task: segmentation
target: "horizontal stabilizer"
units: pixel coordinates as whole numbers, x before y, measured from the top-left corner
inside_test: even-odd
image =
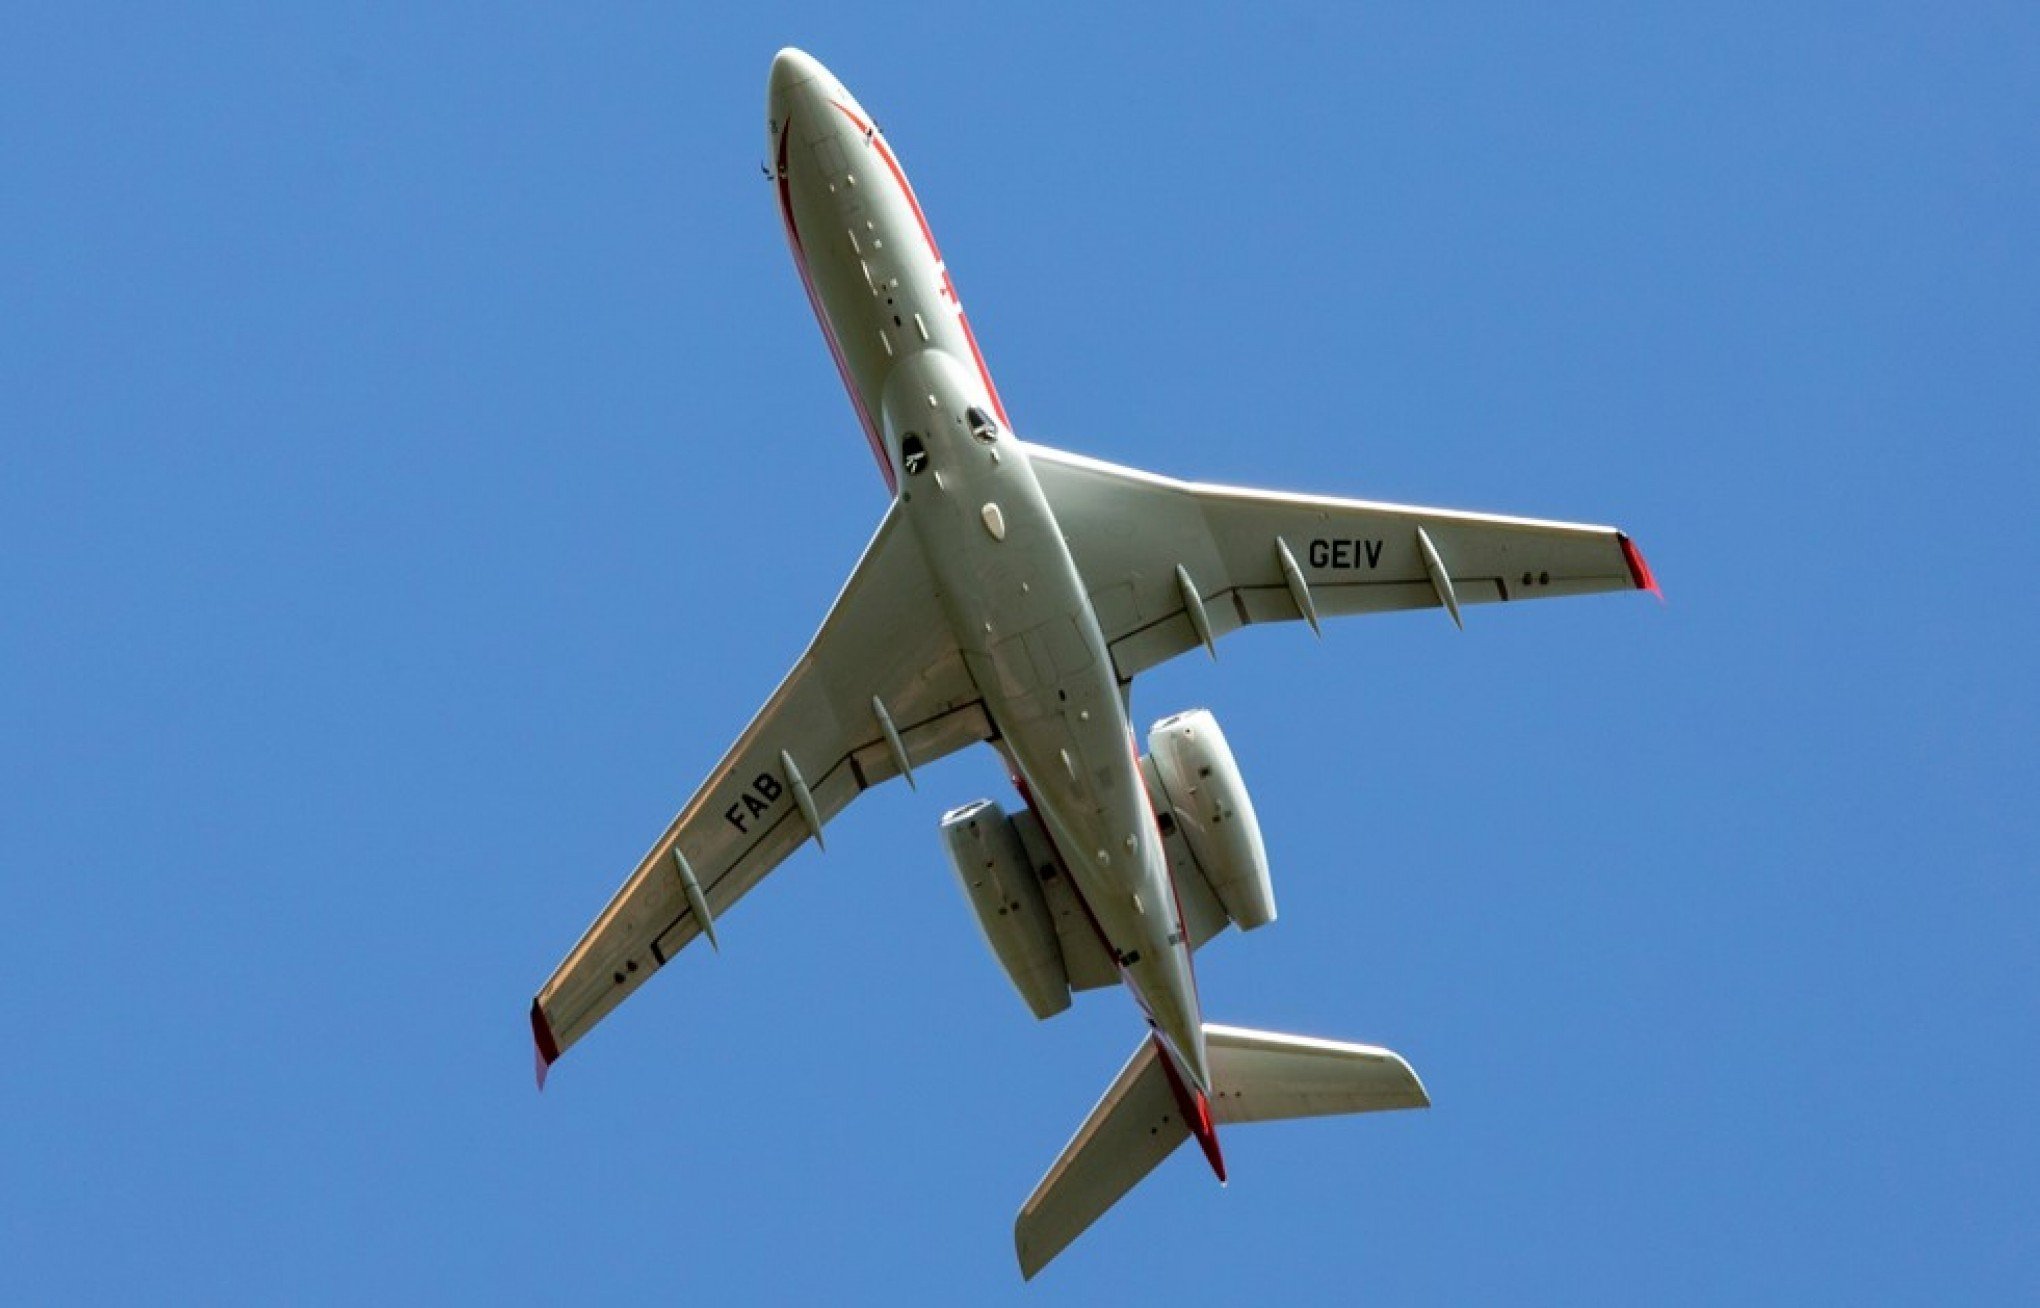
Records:
[[[1030,1279],[1189,1136],[1189,1128],[1177,1104],[1154,1040],[1146,1039],[1140,1045],[1020,1211],[1015,1228],[1016,1250],[1024,1277]]]
[[[1215,1084],[1211,1102],[1213,1119],[1221,1125],[1429,1106],[1428,1095],[1407,1061],[1383,1048],[1208,1024],[1205,1029]]]
[[[1015,1224],[1016,1251],[1023,1275],[1030,1279],[1192,1134],[1155,1041],[1144,1040],[1023,1206]],[[1402,1057],[1382,1048],[1208,1024],[1204,1027],[1213,1083],[1209,1110],[1216,1125],[1428,1106],[1430,1102],[1418,1078]]]

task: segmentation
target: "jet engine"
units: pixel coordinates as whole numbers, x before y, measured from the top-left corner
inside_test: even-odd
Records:
[[[947,812],[939,823],[944,845],[989,946],[1024,1001],[1037,1018],[1048,1018],[1071,1005],[1071,988],[1055,925],[1034,867],[1013,822],[994,801],[981,800]]]
[[[1025,807],[1010,816],[994,801],[980,800],[945,813],[939,824],[944,846],[988,945],[1020,996],[1037,1018],[1047,1018],[1070,1007],[1072,992],[1117,984],[1119,972],[1037,815]],[[1271,881],[1256,815],[1227,742],[1209,711],[1191,710],[1156,722],[1149,735],[1150,753],[1138,761],[1172,875],[1190,944],[1196,949],[1231,922],[1249,931],[1276,918]]]
[[[1212,713],[1198,708],[1157,721],[1149,733],[1149,754],[1141,763],[1151,802],[1174,867],[1180,867],[1185,850],[1229,920],[1248,931],[1274,920],[1276,911],[1266,854],[1255,811],[1231,751]],[[1186,914],[1190,912],[1189,895],[1183,895]],[[1178,875],[1179,895],[1185,889]]]

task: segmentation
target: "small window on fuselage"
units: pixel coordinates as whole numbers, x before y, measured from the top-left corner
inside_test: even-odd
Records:
[[[903,437],[901,447],[902,464],[908,476],[916,476],[926,469],[929,457],[922,439],[918,434],[909,432]]]
[[[972,436],[982,443],[990,444],[997,438],[998,426],[989,415],[979,408],[972,406],[966,410],[966,421]]]

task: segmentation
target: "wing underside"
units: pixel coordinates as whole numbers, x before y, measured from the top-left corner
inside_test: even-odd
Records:
[[[917,541],[899,526],[897,504],[884,520],[812,643],[757,716],[658,840],[532,1002],[532,1026],[542,1069],[557,1058],[762,879],[865,789],[991,735],[991,725],[939,607]]]
[[[1031,461],[1076,557],[1122,679],[1249,624],[1445,606],[1456,618],[1464,606],[1655,587],[1639,550],[1615,528],[1183,482],[1033,445]]]
[[[704,930],[864,789],[995,733],[936,600],[927,564],[895,505],[885,518],[808,650],[535,998],[531,1017],[542,1070]],[[1635,546],[1614,528],[1188,483],[1030,445],[1031,460],[1075,557],[1122,679],[1249,624],[1442,606],[1451,611],[1484,603],[1656,587]]]

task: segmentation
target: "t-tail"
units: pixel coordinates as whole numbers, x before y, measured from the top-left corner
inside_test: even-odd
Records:
[[[1383,1048],[1207,1024],[1203,1026],[1213,1086],[1208,1097],[1186,1082],[1152,1037],[1143,1041],[1021,1209],[1015,1225],[1016,1250],[1023,1275],[1031,1279],[1182,1143],[1195,1136],[1221,1182],[1226,1178],[1215,1131],[1219,1125],[1430,1106],[1425,1089],[1405,1059]]]

